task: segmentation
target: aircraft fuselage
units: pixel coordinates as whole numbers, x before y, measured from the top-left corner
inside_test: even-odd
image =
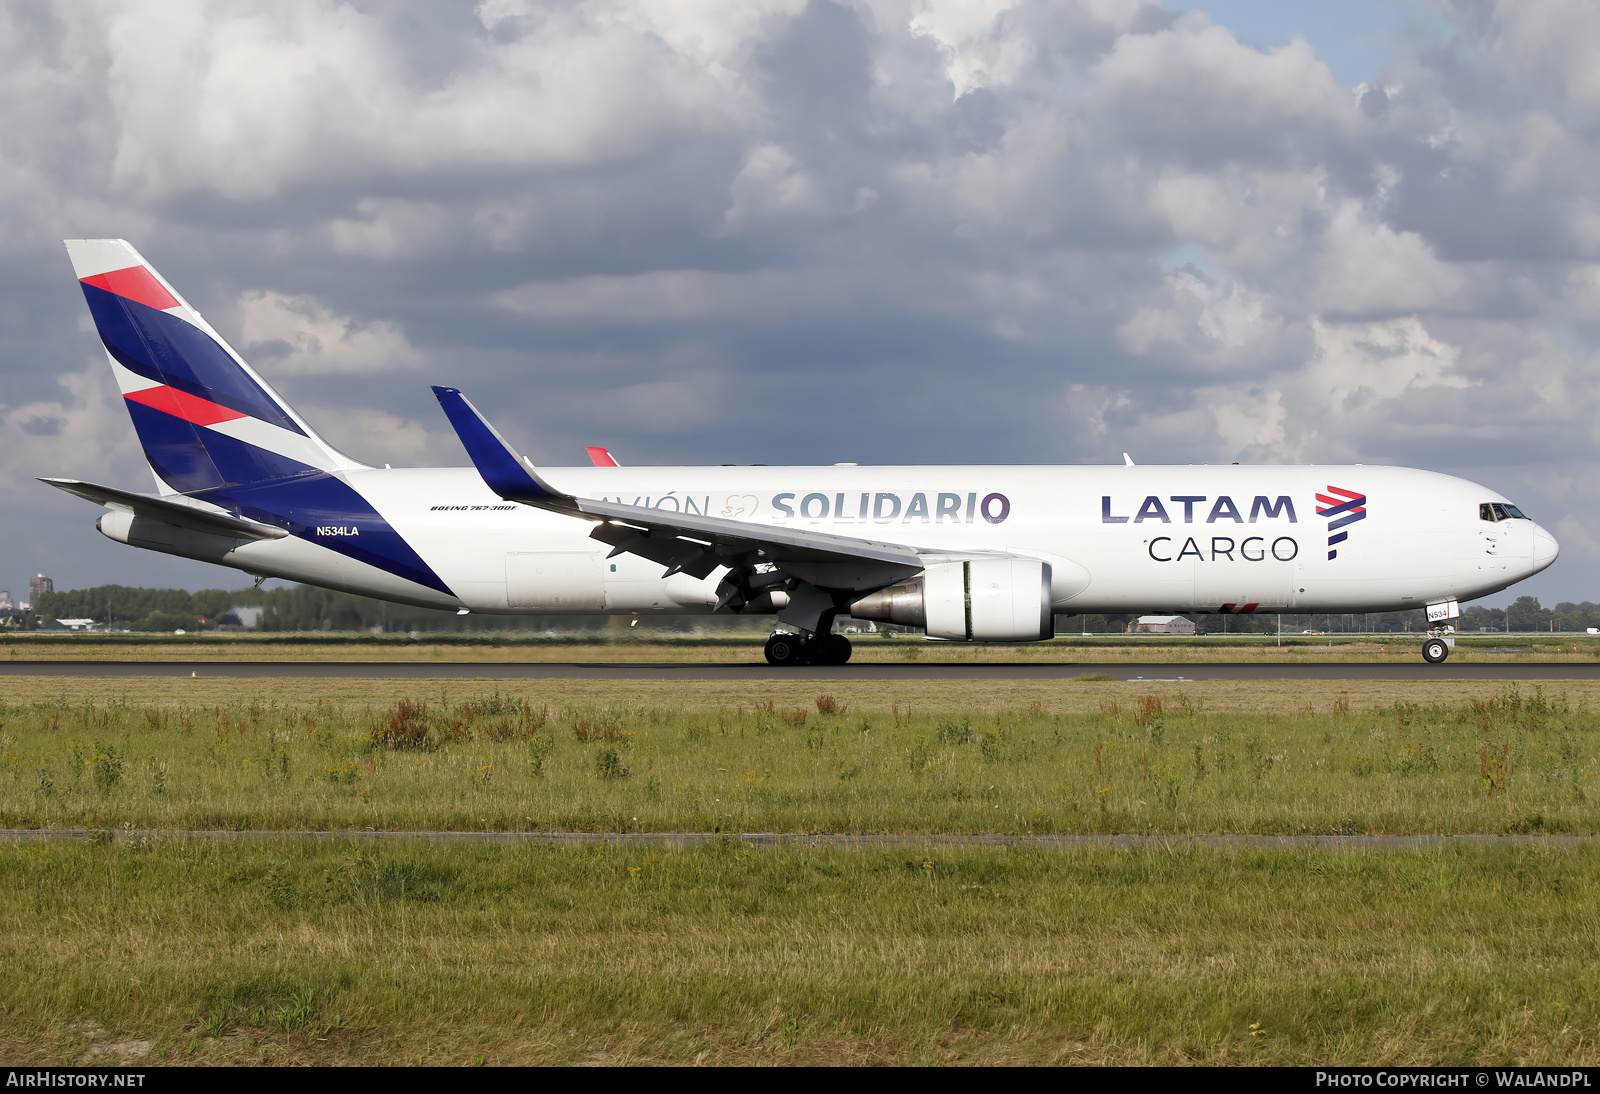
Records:
[[[1545,567],[1556,556],[1555,540],[1530,520],[1482,520],[1481,506],[1507,499],[1471,481],[1426,471],[1384,466],[912,466],[548,468],[547,478],[574,494],[656,509],[904,542],[953,553],[999,550],[1051,563],[1053,605],[1059,613],[1194,612],[1368,612],[1402,610],[1449,598],[1465,600],[1497,592]],[[376,531],[359,518],[329,519],[291,538],[243,543],[209,559],[249,571],[428,606],[497,614],[705,612],[715,603],[716,578],[662,577],[666,567],[629,553],[607,558],[608,547],[589,538],[591,522],[504,501],[470,468],[352,470],[339,475],[437,574],[445,590],[424,588],[341,551]],[[1365,499],[1363,504],[1327,517],[1317,495],[1348,503],[1334,488]]]

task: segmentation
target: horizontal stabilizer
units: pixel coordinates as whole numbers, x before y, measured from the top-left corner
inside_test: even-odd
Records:
[[[179,527],[206,533],[254,539],[281,539],[290,534],[284,529],[239,518],[168,498],[131,492],[78,480],[55,478],[40,478],[42,482],[89,501],[115,509],[123,509]]]

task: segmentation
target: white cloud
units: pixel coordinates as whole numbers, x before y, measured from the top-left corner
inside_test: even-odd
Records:
[[[1180,406],[1154,405],[1143,408],[1125,392],[1111,394],[1106,407],[1116,407],[1121,427],[1108,431],[1131,438],[1176,438],[1174,459],[1192,452],[1195,459],[1258,462],[1376,462],[1367,447],[1392,429],[1434,423],[1438,416],[1426,408],[1452,393],[1471,391],[1475,382],[1459,370],[1460,349],[1432,335],[1415,316],[1376,322],[1312,322],[1309,360],[1299,368],[1278,370],[1263,379],[1227,379],[1201,384]],[[1173,341],[1194,335],[1186,325],[1174,324]],[[1102,411],[1099,432],[1108,432]]]
[[[767,270],[749,274],[686,270],[667,270],[629,276],[598,275],[561,281],[530,284],[498,294],[496,301],[507,309],[533,318],[562,321],[626,323],[678,322],[709,319],[770,318],[774,309],[793,307],[794,300],[771,292],[775,281],[794,283],[799,279]],[[746,310],[752,306],[762,310],[754,314]]]
[[[297,408],[321,435],[338,449],[356,459],[380,467],[387,463],[397,466],[449,466],[463,463],[465,458],[455,435],[447,431],[431,432],[416,420],[369,408],[330,406],[314,403],[307,403]]]
[[[659,434],[694,432],[714,423],[723,409],[721,394],[722,378],[702,371],[678,378],[630,384],[602,393],[591,393],[575,397],[571,401],[572,407],[603,416],[610,431],[643,430]]]
[[[1576,0],[1440,6],[1451,48],[1397,48],[1391,67],[1357,89],[1343,87],[1306,40],[1263,52],[1206,17],[1135,0],[492,0],[474,7],[325,0],[110,0],[105,5],[0,6],[0,271],[7,279],[3,481],[22,484],[25,466],[84,472],[137,455],[115,395],[83,384],[76,302],[58,238],[100,234],[130,237],[199,306],[232,319],[245,355],[310,398],[304,412],[365,460],[460,462],[419,384],[369,381],[430,365],[557,454],[626,426],[648,436],[657,461],[1099,459],[1103,458],[1392,460],[1498,476],[1533,508],[1589,528],[1583,482],[1600,480],[1600,197],[1600,140],[1587,117],[1600,97],[1600,14]],[[773,433],[775,391],[783,419],[810,423],[794,438]],[[1572,549],[1600,556],[1600,529]]]
[[[1471,381],[1453,371],[1460,350],[1434,337],[1416,316],[1380,322],[1313,322],[1316,352],[1300,376],[1313,405],[1321,406],[1335,416],[1378,413],[1379,420],[1391,419],[1400,408],[1379,405],[1403,399],[1426,398],[1426,388],[1466,388]]]
[[[449,247],[452,235],[460,233],[461,227],[452,209],[442,203],[370,198],[363,198],[357,203],[357,217],[342,217],[329,221],[326,226],[332,248],[338,253],[377,261],[418,256]]]
[[[1168,273],[1161,303],[1142,307],[1117,329],[1120,346],[1133,355],[1146,355],[1157,349],[1177,350],[1193,358],[1197,363],[1213,367],[1232,367],[1259,363],[1277,348],[1283,325],[1281,318],[1269,314],[1266,295],[1218,278],[1209,279],[1189,268]]]
[[[42,476],[78,478],[141,490],[152,490],[154,484],[107,366],[103,363],[57,377],[61,393],[57,398],[32,400],[10,405],[0,404],[0,493],[13,506],[41,503],[43,486],[33,480]]]
[[[1150,131],[1219,137],[1231,143],[1254,143],[1254,138],[1280,139],[1285,132],[1313,126],[1332,136],[1354,129],[1357,114],[1350,97],[1304,39],[1296,37],[1289,44],[1264,53],[1239,42],[1229,30],[1193,15],[1152,34],[1125,34],[1093,71],[1099,85],[1093,94],[1105,107],[1140,123],[1146,132],[1129,136],[1146,136]]]
[[[1168,170],[1152,181],[1149,193],[1153,212],[1162,219],[1176,239],[1204,244],[1211,257],[1224,268],[1252,278],[1272,278],[1277,293],[1292,292],[1304,284],[1304,276],[1296,267],[1317,248],[1316,224],[1326,221],[1330,194],[1326,170],[1318,167],[1282,170],[1275,167],[1229,164],[1208,172]],[[1285,274],[1293,281],[1284,285]]]
[[[1555,81],[1563,93],[1588,106],[1600,105],[1600,10],[1582,0],[1496,0],[1488,33],[1481,46],[1487,56],[1526,86]]]
[[[1359,314],[1406,312],[1449,308],[1467,281],[1461,270],[1440,261],[1418,233],[1398,231],[1368,215],[1359,201],[1345,200],[1334,213],[1327,230],[1313,300],[1320,310]]]
[[[822,211],[823,201],[815,181],[782,146],[764,141],[752,148],[742,168],[730,186],[731,204],[726,215],[727,225],[737,228],[753,220],[802,215]]]
[[[388,374],[418,368],[425,357],[408,342],[398,325],[389,321],[363,321],[338,313],[312,296],[291,296],[269,290],[253,290],[242,295],[237,303],[243,355],[266,376],[312,376],[336,374]]]
[[[1002,0],[927,0],[906,25],[913,36],[927,36],[936,42],[956,98],[975,89],[1012,82],[1031,59],[1031,42],[1023,35],[1006,33],[1003,24],[1006,16],[1015,10],[1019,4]]]
[[[742,325],[788,321],[831,314],[870,312],[878,309],[907,307],[892,283],[831,267],[742,271],[662,270],[633,275],[597,275],[556,281],[536,282],[499,292],[494,301],[510,312],[536,319],[567,323],[636,324],[715,322]],[[925,301],[909,305],[923,311]]]
[[[1282,403],[1282,393],[1278,391],[1230,393],[1232,397],[1209,405],[1216,422],[1216,431],[1225,453],[1228,449],[1242,455],[1275,457],[1284,450],[1285,428],[1288,414]]]
[[[326,0],[295,0],[269,5],[203,5],[160,0],[124,0],[105,26],[111,97],[120,128],[113,179],[128,194],[155,199],[203,189],[237,201],[274,197],[287,186],[381,177],[386,171],[451,171],[505,165],[563,168],[615,160],[686,134],[728,130],[743,111],[739,82],[723,64],[707,64],[704,35],[675,35],[677,50],[641,6],[592,2],[536,9],[525,19],[512,18],[509,5],[488,5],[483,14],[493,30],[465,43],[464,63],[437,82],[418,85],[392,32],[377,15]],[[731,25],[754,29],[762,21],[735,18]]]

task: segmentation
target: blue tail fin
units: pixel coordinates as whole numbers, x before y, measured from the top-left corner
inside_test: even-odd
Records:
[[[427,588],[453,596],[447,585],[360,492],[347,483],[345,472],[371,470],[340,453],[317,435],[129,243],[122,240],[67,240],[66,247],[149,465],[163,494],[182,494],[231,514],[260,522]]]
[[[152,471],[164,493],[193,493],[236,485],[266,482],[314,470],[331,471],[361,467],[323,441],[154,269],[130,244],[122,240],[67,240],[66,245],[101,340]]]

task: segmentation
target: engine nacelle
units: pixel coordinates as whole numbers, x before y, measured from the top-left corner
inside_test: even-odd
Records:
[[[848,610],[851,617],[923,627],[930,637],[976,641],[1034,641],[1054,637],[1050,564],[1038,560],[1016,558],[1012,559],[983,559],[929,565],[919,577],[879,590],[853,602]]]
[[[241,538],[208,533],[180,527],[146,516],[140,516],[126,510],[114,509],[102,515],[96,522],[96,527],[102,534],[119,543],[204,561],[222,563],[223,558],[245,541]]]

